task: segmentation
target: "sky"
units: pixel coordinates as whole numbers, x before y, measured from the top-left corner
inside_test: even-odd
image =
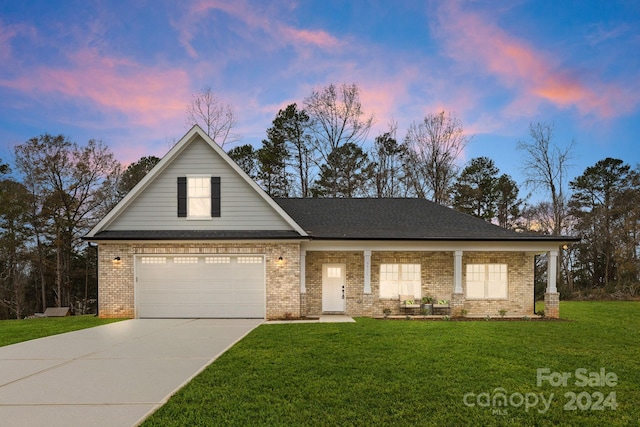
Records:
[[[634,167],[640,160],[640,1],[634,0],[395,1],[385,0],[305,0],[295,1],[149,0],[105,1],[0,0],[0,159],[11,162],[14,146],[45,133],[64,135],[81,144],[93,138],[104,141],[124,165],[149,155],[162,156],[187,132],[186,110],[193,94],[208,86],[221,101],[231,105],[236,115],[239,143],[259,146],[278,110],[294,102],[301,106],[312,91],[333,84],[357,84],[364,110],[376,118],[365,145],[385,131],[392,120],[398,124],[397,138],[402,140],[410,124],[442,110],[455,114],[472,140],[458,161],[462,166],[473,157],[488,156],[502,172],[510,174],[520,185],[523,181],[523,152],[516,149],[517,141],[527,142],[530,122],[554,124],[554,143],[563,148],[575,141],[569,174],[572,178],[605,157],[621,158]]]

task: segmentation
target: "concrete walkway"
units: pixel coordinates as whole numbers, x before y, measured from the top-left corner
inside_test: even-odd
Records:
[[[324,315],[324,314],[314,319],[290,320],[282,320],[266,321],[265,324],[284,324],[307,323],[355,323],[355,320],[349,316],[341,314],[330,314]]]
[[[165,403],[174,392],[199,373],[222,353],[260,324],[262,320],[235,319],[139,319],[124,321],[88,329],[0,347],[0,426],[66,426],[132,426],[138,424],[149,414]]]

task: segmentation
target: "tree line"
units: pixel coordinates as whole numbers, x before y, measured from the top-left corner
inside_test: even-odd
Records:
[[[577,235],[582,241],[559,249],[558,284],[563,298],[591,295],[624,298],[640,295],[640,165],[629,165],[620,159],[606,158],[585,169],[581,175],[568,181],[573,142],[560,146],[554,140],[552,123],[531,123],[527,137],[515,143],[520,153],[525,180],[521,185],[540,196],[542,202],[530,203],[511,176],[501,173],[491,158],[477,157],[458,167],[457,159],[471,141],[457,116],[440,110],[410,124],[400,139],[396,123],[391,122],[385,132],[369,138],[374,116],[365,114],[356,84],[316,88],[299,106],[294,102],[277,113],[258,148],[246,143],[227,150],[231,158],[272,197],[418,197],[437,202],[511,230],[544,234]],[[77,313],[95,313],[97,250],[80,239],[161,160],[147,155],[125,168],[103,142],[92,140],[80,145],[67,137],[44,134],[16,146],[12,164],[0,162],[0,318],[20,318],[51,306],[70,306]],[[206,88],[194,96],[187,110],[187,125],[200,124],[220,146],[240,140],[233,132],[236,120],[232,109]],[[545,257],[536,259],[536,295],[541,298],[546,278]]]

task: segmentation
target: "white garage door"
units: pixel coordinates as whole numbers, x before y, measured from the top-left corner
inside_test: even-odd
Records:
[[[211,255],[207,256],[165,255],[161,256],[142,256],[136,257],[137,292],[136,293],[138,317],[143,318],[265,318],[265,269],[263,256],[239,256]]]

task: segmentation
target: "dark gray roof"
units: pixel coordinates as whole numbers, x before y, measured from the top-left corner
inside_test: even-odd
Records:
[[[241,230],[235,231],[213,230],[129,230],[125,231],[101,231],[88,240],[225,240],[278,239],[298,239],[301,237],[296,231],[278,230]]]
[[[551,236],[516,232],[499,227],[480,219],[423,199],[411,198],[277,198],[273,199],[306,231],[309,237],[300,236],[296,231],[276,230],[147,230],[101,231],[89,240],[252,240],[305,239],[305,238],[330,240],[428,240],[451,241],[457,240],[478,241],[554,241],[561,242],[576,241],[580,239],[564,236]]]
[[[503,241],[507,240],[530,241],[540,240],[551,241],[564,241],[576,239],[559,236],[549,236],[520,233],[502,228],[475,217],[454,210],[424,199],[409,198],[275,198],[276,202],[314,239],[408,240],[486,240]]]

